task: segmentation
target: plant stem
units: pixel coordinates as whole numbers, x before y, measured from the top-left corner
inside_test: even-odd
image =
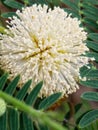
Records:
[[[4,92],[0,91],[0,97],[4,99],[7,103],[11,104],[15,107],[23,112],[27,113],[29,115],[34,118],[35,118],[40,122],[46,125],[52,127],[50,128],[54,128],[51,130],[66,130],[64,127],[54,121],[45,114],[45,112],[38,110],[36,110],[30,106],[29,106],[23,102],[18,100],[18,99],[15,98],[9,95]]]

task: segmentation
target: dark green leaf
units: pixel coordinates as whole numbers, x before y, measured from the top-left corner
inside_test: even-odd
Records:
[[[81,6],[90,12],[94,13],[94,15],[98,15],[97,12],[98,12],[98,8],[92,4],[90,3],[92,2],[88,3],[87,2],[86,0],[84,4],[84,1],[82,5],[84,6]]]
[[[84,10],[83,15],[86,15],[84,16],[95,21],[97,21],[97,17],[90,12],[89,11],[85,11]]]
[[[8,111],[9,124],[10,130],[19,130],[19,112],[17,110],[13,109],[10,108]]]
[[[79,127],[82,128],[83,128],[89,125],[94,121],[98,119],[98,110],[93,110],[85,114],[82,118],[79,123]]]
[[[65,12],[69,13],[67,14],[72,14],[73,17],[75,17],[79,18],[79,15],[73,10],[69,8],[63,8]]]
[[[18,130],[24,130],[23,119],[23,113],[20,113],[20,129]]]
[[[12,8],[19,9],[21,10],[22,6],[23,7],[25,6],[21,3],[14,0],[5,0],[4,3],[6,5]]]
[[[78,11],[78,7],[75,2],[73,2],[69,0],[62,0],[63,3],[71,8],[75,11],[77,12]]]
[[[2,116],[0,118],[0,130],[7,130],[7,112]]]
[[[92,78],[92,79],[94,78],[98,78],[98,69],[94,70],[90,70],[90,71],[86,73],[86,77],[88,78]]]
[[[16,88],[20,78],[19,74],[18,76],[16,76],[13,80],[12,82],[11,80],[11,82],[7,87],[5,90],[5,92],[7,92],[9,94],[13,94]]]
[[[98,89],[98,80],[87,80],[85,81],[80,81],[80,84],[91,88],[95,88]]]
[[[75,108],[75,113],[77,113],[80,109],[82,106],[82,104],[80,103],[76,105]]]
[[[82,2],[87,2],[88,4],[92,4],[97,5],[98,3],[98,1],[96,0],[91,1],[93,0],[85,0]]]
[[[37,0],[36,3],[40,4],[44,5],[42,4],[47,4],[47,1],[45,0]]]
[[[3,89],[4,86],[6,82],[8,77],[8,73],[5,73],[0,79],[0,90]]]
[[[22,114],[23,116],[23,120],[24,130],[34,130],[33,123],[32,119],[26,114],[24,113]]]
[[[40,130],[49,130],[47,126],[40,124],[39,125]]]
[[[89,38],[95,41],[98,41],[98,33],[90,33],[88,36]]]
[[[82,98],[86,100],[94,101],[98,101],[98,92],[86,92],[82,94],[81,97]]]
[[[87,57],[94,58],[95,61],[98,62],[98,53],[94,52],[87,52],[86,55]]]
[[[25,4],[30,5],[30,6],[37,2],[37,0],[22,0]]]
[[[28,80],[30,81],[27,81],[27,83],[25,83],[21,89],[22,90],[19,90],[16,96],[16,98],[18,98],[20,100],[24,99],[25,95],[26,96],[28,89],[30,86],[32,82],[32,80]]]
[[[88,47],[98,52],[98,43],[91,41],[86,41]]]
[[[92,70],[88,67],[88,66],[84,66],[80,68],[80,73],[81,77],[86,77],[84,76]]]
[[[86,27],[88,27],[92,30],[95,30],[93,29],[97,30],[98,29],[98,25],[94,22],[96,21],[90,20],[88,19],[90,18],[84,18],[84,21],[83,21]],[[92,33],[92,32],[93,31],[89,32]]]
[[[29,4],[27,5],[39,4],[43,4],[41,5],[46,4],[47,4],[47,1],[45,0],[25,0],[26,2],[27,3]]]
[[[61,97],[61,93],[57,93],[53,94],[46,98],[40,103],[38,108],[40,109],[44,109],[44,110],[48,108],[52,105]]]
[[[3,13],[2,12],[1,17],[6,18],[13,17],[11,16],[16,16],[17,17],[16,13],[14,12],[6,12],[8,13]]]
[[[42,81],[40,82],[36,85],[32,91],[28,96],[26,100],[26,103],[30,105],[34,104],[39,92],[40,92],[41,87],[42,89],[43,82]]]

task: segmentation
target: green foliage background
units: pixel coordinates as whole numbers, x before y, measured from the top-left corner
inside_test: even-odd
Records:
[[[83,26],[85,30],[88,34],[88,37],[86,42],[88,47],[90,48],[90,52],[89,52],[85,54],[89,57],[95,58],[95,61],[89,64],[89,68],[85,66],[84,65],[81,69],[80,67],[80,73],[82,77],[86,77],[88,79],[85,81],[80,81],[80,84],[86,87],[90,87],[91,88],[96,89],[96,92],[84,92],[81,96],[82,102],[74,107],[74,114],[71,116],[72,109],[69,104],[68,102],[63,102],[63,106],[62,104],[60,108],[54,112],[48,111],[46,110],[51,106],[60,98],[61,94],[62,93],[57,93],[52,95],[47,98],[43,99],[40,99],[37,97],[40,90],[42,86],[42,82],[36,85],[36,86],[29,95],[27,92],[31,84],[31,80],[24,84],[23,88],[20,90],[17,89],[17,85],[19,81],[20,76],[15,77],[11,82],[10,84],[7,80],[8,74],[4,74],[4,76],[1,72],[0,85],[0,97],[1,97],[6,100],[7,104],[7,108],[6,113],[2,116],[0,118],[0,130],[65,130],[97,130],[98,128],[98,109],[93,109],[89,106],[88,101],[94,101],[98,102],[98,48],[98,0],[1,0],[0,3],[3,7],[3,10],[2,8],[0,9],[1,13],[0,20],[0,33],[5,33],[4,29],[6,28],[6,23],[5,22],[6,18],[11,17],[14,15],[16,15],[15,12],[18,9],[22,10],[22,7],[30,6],[33,4],[47,4],[51,9],[55,6],[59,6],[69,13],[70,14],[71,13],[73,17],[77,17],[81,22],[81,26]],[[30,111],[26,112],[26,111],[20,109],[18,105],[13,104],[12,100],[7,99],[5,98],[9,95],[10,95],[15,98],[16,104],[18,100],[20,100],[20,104],[24,102],[25,102],[27,106],[32,106],[32,111],[36,109],[35,114],[33,119],[30,115]],[[37,116],[39,112],[39,111],[44,113],[44,114]]]

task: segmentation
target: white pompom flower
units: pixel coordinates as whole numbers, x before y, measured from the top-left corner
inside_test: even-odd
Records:
[[[33,83],[32,81],[31,89],[33,89],[35,85],[36,84],[40,81],[43,80],[44,82],[42,90],[40,92],[39,96],[44,96],[46,97],[56,92],[62,92],[62,96],[67,96],[73,92],[75,92],[77,88],[79,88],[78,84],[79,76],[80,76],[79,69],[82,66],[88,63],[88,58],[81,55],[88,51],[88,49],[85,44],[85,41],[87,37],[87,35],[83,28],[79,26],[80,22],[77,18],[73,18],[69,15],[62,9],[58,7],[54,7],[54,9],[53,10],[49,9],[47,5],[42,6],[40,5],[33,5],[33,6],[22,9],[22,11],[17,10],[16,14],[17,14],[19,18],[15,17],[11,18],[7,25],[8,29],[6,34],[0,35],[0,67],[5,70],[9,72],[10,72],[10,78],[12,78],[19,74],[21,75],[20,86],[19,84],[20,88],[28,79],[32,79]]]

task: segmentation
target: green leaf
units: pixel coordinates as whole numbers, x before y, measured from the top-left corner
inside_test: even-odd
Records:
[[[27,5],[33,6],[32,5],[37,3],[37,0],[21,0]]]
[[[47,0],[49,3],[50,1],[52,5],[53,3],[53,6],[60,6],[61,2],[60,0]],[[46,1],[46,0],[45,0],[45,1]]]
[[[49,130],[47,126],[40,124],[39,125],[40,130]]]
[[[61,2],[62,2],[66,5],[68,6],[75,11],[78,12],[78,7],[75,2],[73,2],[69,0],[61,0]]]
[[[97,30],[98,29],[98,25],[94,22],[96,21],[90,20],[88,19],[90,18],[83,18],[83,21],[86,27],[88,28],[89,26],[89,29],[93,30],[96,29]],[[93,31],[89,32],[92,33],[92,32]]]
[[[10,130],[19,130],[19,112],[17,110],[10,108],[8,111],[9,124]]]
[[[85,92],[81,95],[81,99],[82,98],[86,100],[94,101],[98,101],[98,92]]]
[[[14,0],[5,0],[4,3],[6,5],[12,8],[19,9],[21,10],[22,6],[23,7],[25,6],[21,3]]]
[[[26,103],[30,105],[34,104],[36,99],[37,99],[38,94],[40,91],[42,87],[43,83],[42,81],[38,83],[31,92],[26,99]]]
[[[47,4],[47,1],[45,0],[37,0],[36,3],[40,4],[44,5],[42,4]]]
[[[87,44],[86,45],[90,48],[98,52],[98,43],[91,41],[86,41]]]
[[[88,36],[89,38],[95,41],[98,41],[98,33],[90,33]]]
[[[84,86],[91,87],[89,88],[94,88],[98,89],[98,80],[87,80],[85,81],[80,81],[80,84]]]
[[[69,13],[67,14],[72,14],[73,17],[75,17],[79,18],[79,15],[73,10],[69,8],[63,8],[65,12]]]
[[[93,110],[91,111],[86,113],[81,119],[79,123],[79,127],[82,128],[84,128],[89,125],[94,121],[98,119],[98,110]]]
[[[75,108],[75,113],[77,113],[79,111],[83,104],[80,103],[76,105]]]
[[[0,90],[2,90],[6,82],[8,77],[8,73],[5,73],[0,79]]]
[[[40,103],[38,108],[40,109],[44,109],[44,110],[48,108],[52,105],[61,97],[61,93],[57,93],[53,94],[46,98]]]
[[[24,130],[23,119],[23,113],[20,113],[20,117],[19,115],[20,121],[20,129],[18,130]]]
[[[0,118],[0,130],[7,130],[7,112],[2,116]]]
[[[90,12],[91,12],[95,15],[97,15],[98,9],[97,7],[92,4],[91,3],[90,1],[89,5],[86,0],[85,3],[84,1],[82,5],[84,5],[82,7],[89,11]]]
[[[81,77],[85,77],[87,73],[89,73],[91,70],[88,66],[84,66],[80,68],[80,73]]]
[[[98,1],[96,0],[91,1],[93,0],[85,0],[83,1],[89,3],[87,4],[92,4],[97,5],[98,3]]]
[[[91,79],[98,78],[98,69],[94,70],[90,70],[86,75],[87,78],[93,78]]]
[[[98,53],[94,52],[87,52],[86,55],[87,57],[94,58],[94,60],[98,62]]]
[[[19,75],[17,76],[16,76],[10,84],[9,84],[5,90],[5,92],[9,94],[13,94],[16,88],[20,78],[20,75]]]
[[[43,5],[46,4],[46,5],[50,3],[51,1],[51,4],[56,5],[57,5],[59,0],[52,0],[54,1],[50,0],[28,0],[28,4],[30,5],[35,4],[39,4]]]
[[[85,15],[85,17],[89,18],[95,21],[97,21],[97,17],[91,13],[92,12],[86,11],[84,9],[83,15]]]
[[[23,120],[24,130],[34,130],[33,123],[33,122],[29,116],[27,114],[23,113],[22,112]]]
[[[26,6],[27,5],[29,4],[29,0],[22,0]]]
[[[18,98],[20,100],[24,99],[25,95],[26,96],[28,88],[29,88],[32,82],[32,80],[30,80],[26,82],[21,89],[22,90],[19,90],[16,96],[16,98]]]
[[[2,12],[1,17],[6,18],[14,16],[18,17],[15,12],[6,12],[8,13],[3,13]]]

